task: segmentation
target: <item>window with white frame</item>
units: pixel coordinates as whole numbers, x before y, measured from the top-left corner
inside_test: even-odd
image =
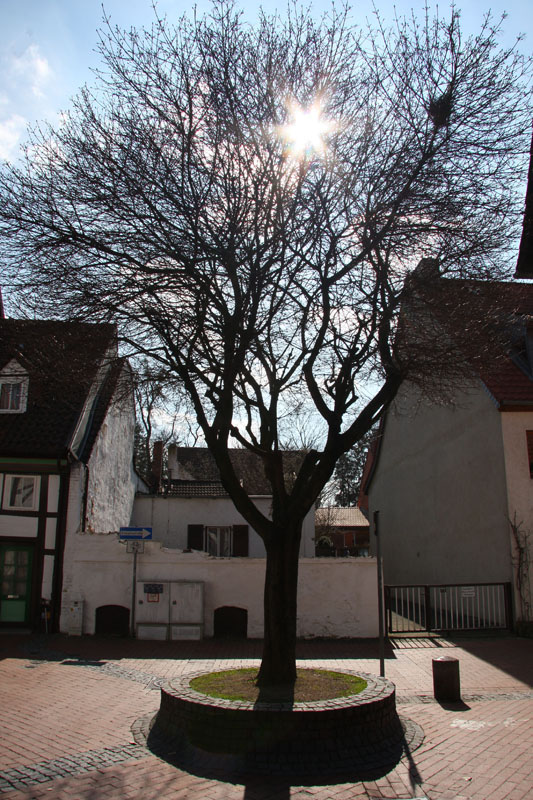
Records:
[[[11,360],[0,372],[0,413],[23,413],[26,409],[28,389],[28,374],[15,360]]]
[[[4,486],[3,508],[8,509],[27,511],[33,511],[37,509],[39,500],[38,494],[39,486],[39,478],[36,476],[18,475],[7,475]]]
[[[229,526],[205,526],[205,537],[204,550],[212,556],[219,557],[228,557],[232,555],[232,528]]]

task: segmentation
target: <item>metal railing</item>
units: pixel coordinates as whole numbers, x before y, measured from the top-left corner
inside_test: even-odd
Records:
[[[505,629],[511,627],[510,583],[484,583],[482,584],[459,584],[396,586],[385,586],[385,593],[387,629],[388,633],[411,633],[429,631],[477,630]]]

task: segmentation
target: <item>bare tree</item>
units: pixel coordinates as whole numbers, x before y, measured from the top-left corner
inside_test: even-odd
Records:
[[[35,130],[22,166],[6,166],[1,175],[0,253],[18,303],[39,313],[118,321],[124,343],[172,373],[183,384],[226,487],[240,513],[263,538],[267,552],[263,659],[258,679],[262,685],[292,682],[295,677],[296,593],[302,521],[333,472],[336,463],[380,418],[407,377],[429,386],[431,377],[462,376],[465,362],[457,366],[456,343],[438,335],[429,347],[405,346],[412,314],[398,327],[400,306],[418,310],[430,294],[440,311],[439,281],[427,281],[432,291],[420,292],[421,271],[405,281],[421,257],[438,259],[441,274],[464,277],[501,275],[518,234],[521,206],[517,183],[525,173],[531,98],[526,85],[529,66],[516,52],[498,48],[498,26],[487,16],[476,37],[463,39],[455,11],[449,19],[399,19],[391,30],[359,31],[345,11],[332,10],[321,22],[296,9],[285,18],[261,16],[256,28],[246,24],[231,4],[216,2],[206,18],[182,18],[175,27],[158,19],[151,30],[123,32],[108,27],[100,42],[105,64],[93,89],[83,88],[59,128]],[[263,515],[242,487],[227,452],[235,442],[259,455],[272,488],[272,518]],[[309,408],[320,431],[320,445],[307,450],[297,476],[284,470],[283,438],[291,412]],[[446,301],[459,320],[461,298]]]
[[[335,496],[335,503],[342,508],[357,505],[362,477],[369,447],[377,434],[376,431],[369,431],[348,451],[342,454],[337,461],[334,474]]]
[[[135,465],[140,475],[149,483],[152,478],[152,449],[155,441],[162,441],[164,449],[169,443],[177,443],[184,438],[184,421],[187,417],[186,408],[180,390],[172,376],[160,366],[154,364],[146,358],[136,359],[135,368],[135,401],[136,407],[135,452]],[[190,438],[185,431],[186,439]]]
[[[523,522],[519,521],[515,512],[513,519],[509,519],[512,534],[513,546],[513,564],[515,571],[515,584],[518,592],[519,604],[519,616],[518,623],[524,627],[530,626],[533,622],[532,587],[532,563],[533,547],[532,542],[533,538],[531,530],[525,528]]]

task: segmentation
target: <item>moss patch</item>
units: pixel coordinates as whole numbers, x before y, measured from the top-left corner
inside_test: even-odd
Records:
[[[244,668],[205,674],[192,679],[189,686],[196,691],[217,698],[255,702],[259,700],[293,700],[297,702],[308,702],[332,699],[357,694],[367,687],[366,681],[358,676],[340,672],[315,669],[298,669],[296,682],[293,687],[274,687],[268,690],[260,690],[256,684],[257,668]]]

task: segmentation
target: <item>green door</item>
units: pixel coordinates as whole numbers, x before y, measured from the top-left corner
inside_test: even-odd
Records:
[[[26,545],[0,544],[0,580],[1,584],[0,605],[0,623],[28,623],[30,616],[31,587],[33,547]]]

